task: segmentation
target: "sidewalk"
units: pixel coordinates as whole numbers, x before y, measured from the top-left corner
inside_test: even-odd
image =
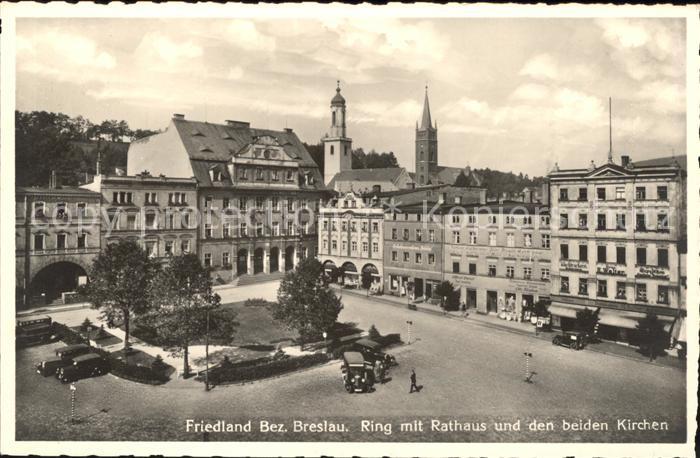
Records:
[[[469,309],[466,313],[461,311],[445,312],[436,305],[421,303],[413,303],[418,311],[443,316],[448,318],[472,323],[476,325],[537,338],[551,342],[553,337],[558,332],[552,331],[535,333],[534,326],[528,322],[519,322],[503,320],[494,315],[480,314],[473,309]],[[685,360],[678,358],[674,351],[668,351],[666,355],[657,357],[654,361],[650,362],[648,357],[639,353],[637,348],[615,342],[601,341],[602,342],[586,345],[585,350],[591,351],[612,356],[635,360],[649,364],[685,369]],[[406,298],[389,295],[368,296],[374,301],[398,307],[407,308],[409,303]],[[336,288],[342,294],[351,294],[359,296],[366,296],[366,291],[340,288]]]
[[[43,306],[31,309],[27,309],[16,312],[16,317],[21,317],[39,314],[47,314],[51,312],[55,313],[60,312],[75,310],[86,308],[90,308],[90,303],[86,302],[80,302],[82,303],[77,303],[65,305],[60,305],[50,306],[52,305]]]

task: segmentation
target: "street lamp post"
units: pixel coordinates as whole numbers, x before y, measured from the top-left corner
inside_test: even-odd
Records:
[[[70,386],[71,398],[71,415],[70,413],[71,423],[74,424],[75,422],[75,411],[76,395],[76,391],[77,389],[75,384],[71,382]]]
[[[413,323],[413,321],[409,320],[406,321],[407,325],[407,344],[410,344],[411,342],[411,327]]]
[[[532,358],[532,353],[530,352],[524,352],[525,360],[525,380],[523,380],[527,383],[532,383],[531,379],[533,374],[534,373],[530,372],[529,365],[530,358]]]
[[[324,331],[322,335],[323,335],[324,342],[325,352],[328,353],[328,349],[327,338],[328,335],[326,331]]]
[[[206,316],[206,325],[205,348],[205,361],[206,365],[205,380],[205,391],[210,391],[209,378],[209,344],[210,322],[210,312],[207,307]]]

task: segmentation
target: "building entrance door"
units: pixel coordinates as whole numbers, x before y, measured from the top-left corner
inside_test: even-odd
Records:
[[[247,250],[243,249],[238,251],[237,258],[237,275],[242,275],[247,274],[247,270],[248,254]]]
[[[487,291],[487,299],[486,303],[487,313],[497,313],[498,311],[498,293],[495,291]]]
[[[264,250],[261,248],[257,248],[254,252],[254,274],[257,274],[263,272],[264,268]]]
[[[423,280],[419,278],[415,278],[414,281],[414,286],[415,298],[418,298],[423,296],[424,285],[423,284]]]
[[[466,298],[466,303],[467,307],[476,307],[477,297],[477,291],[474,289],[467,289]]]

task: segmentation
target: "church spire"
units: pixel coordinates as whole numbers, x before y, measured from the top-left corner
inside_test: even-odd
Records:
[[[426,130],[432,128],[432,122],[430,112],[428,94],[428,87],[426,84],[425,91],[425,95],[423,111],[422,117],[419,130]]]

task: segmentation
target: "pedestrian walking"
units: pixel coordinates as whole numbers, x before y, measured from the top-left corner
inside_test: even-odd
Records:
[[[410,377],[411,384],[409,394],[413,393],[414,389],[415,389],[416,392],[419,392],[419,389],[417,385],[416,384],[416,376],[415,371],[416,370],[412,369]]]

